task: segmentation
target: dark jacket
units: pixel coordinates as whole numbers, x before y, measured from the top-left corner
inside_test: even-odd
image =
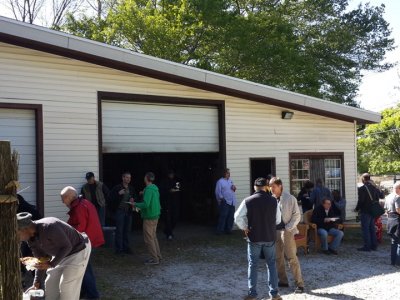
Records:
[[[29,212],[32,216],[32,220],[38,220],[42,218],[41,214],[39,212],[34,205],[32,205],[25,200],[20,194],[17,194],[18,202],[18,204],[17,213],[24,212]]]
[[[92,203],[97,207],[104,207],[106,203],[109,192],[109,189],[103,183],[99,181],[95,181],[95,182],[96,183],[92,184],[87,183],[82,186],[81,193],[85,199],[89,200]]]
[[[250,242],[272,242],[276,240],[276,220],[277,200],[268,193],[263,191],[259,191],[244,200],[246,204],[247,209],[248,227],[249,231],[248,235]]]
[[[379,201],[379,200],[381,196],[381,192],[369,182],[366,182],[364,185],[358,188],[358,200],[356,208],[356,211],[360,211],[362,213],[370,213],[371,206],[374,200],[375,201]],[[369,192],[371,195],[371,197],[370,197]]]
[[[122,205],[122,201],[124,197],[124,195],[119,195],[119,191],[125,188],[123,187],[122,183],[113,187],[109,194],[109,199],[108,204],[107,204],[110,210],[114,212]],[[130,198],[134,198],[136,202],[138,199],[136,192],[133,186],[129,184],[129,190]],[[126,204],[126,209],[130,208],[130,204]]]
[[[313,202],[312,202],[310,197],[311,195],[311,193],[307,191],[307,189],[303,187],[299,193],[297,199],[297,200],[301,202],[302,208],[303,213],[304,213],[309,210],[313,209]]]
[[[174,179],[167,178],[161,182],[159,191],[160,193],[160,197],[161,205],[163,209],[169,209],[173,206],[179,201],[180,197],[180,189],[177,189],[178,184],[180,181],[176,178],[172,178]],[[171,188],[172,189],[176,190],[173,192],[171,192]]]
[[[337,226],[335,222],[324,223],[324,219],[326,218],[330,218],[339,217],[335,212],[332,206],[328,212],[328,215],[326,214],[325,209],[322,205],[319,205],[318,207],[314,209],[312,217],[312,222],[316,224],[318,229],[322,228],[328,231],[329,229],[338,227]]]

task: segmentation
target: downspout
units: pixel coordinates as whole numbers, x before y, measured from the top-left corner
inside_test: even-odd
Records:
[[[358,186],[357,188],[358,180],[358,164],[357,145],[357,122],[358,121],[354,120],[354,153],[355,163],[354,161],[355,169],[355,173],[356,175],[354,179],[354,186],[356,198],[356,204],[358,201]]]

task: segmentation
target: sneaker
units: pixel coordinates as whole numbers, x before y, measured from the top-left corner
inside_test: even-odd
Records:
[[[332,253],[328,250],[324,250],[321,252],[327,255],[330,255]]]
[[[289,284],[287,283],[278,282],[278,287],[286,288],[289,287]]]
[[[357,248],[357,251],[368,252],[372,251],[371,250],[364,247],[360,247],[362,248]]]
[[[330,248],[329,249],[328,251],[333,254],[336,255],[338,255],[338,252],[337,251]]]
[[[144,264],[147,265],[159,265],[159,261],[157,261],[153,259],[149,259],[145,261]]]
[[[172,241],[173,240],[173,236],[171,235],[170,234],[167,238],[167,240]]]
[[[302,287],[298,286],[294,291],[295,294],[300,294],[304,293],[304,287]]]

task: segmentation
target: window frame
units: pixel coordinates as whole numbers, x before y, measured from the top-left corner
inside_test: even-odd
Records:
[[[290,152],[289,155],[288,165],[289,175],[290,192],[292,192],[293,187],[292,184],[292,180],[293,180],[292,176],[291,163],[292,159],[328,159],[340,159],[341,161],[341,178],[342,192],[341,190],[342,197],[346,198],[345,180],[344,157],[344,152]],[[325,172],[325,166],[324,168],[324,174]],[[297,198],[297,195],[293,195],[296,196]]]

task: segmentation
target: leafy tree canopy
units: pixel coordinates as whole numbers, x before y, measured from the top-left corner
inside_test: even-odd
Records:
[[[360,133],[358,140],[358,165],[360,173],[367,172],[374,174],[400,174],[400,104],[399,104],[393,108],[385,109],[382,113],[382,120],[380,124],[368,125],[363,132]]]
[[[348,0],[153,0],[122,0],[96,16],[78,15],[69,15],[63,30],[74,34],[158,57],[193,66],[329,100],[354,106],[359,105],[354,101],[361,79],[361,71],[367,70],[383,71],[393,66],[389,63],[383,63],[385,53],[393,49],[394,41],[390,36],[391,31],[383,16],[385,7],[381,6],[360,5],[355,10],[348,10]]]

